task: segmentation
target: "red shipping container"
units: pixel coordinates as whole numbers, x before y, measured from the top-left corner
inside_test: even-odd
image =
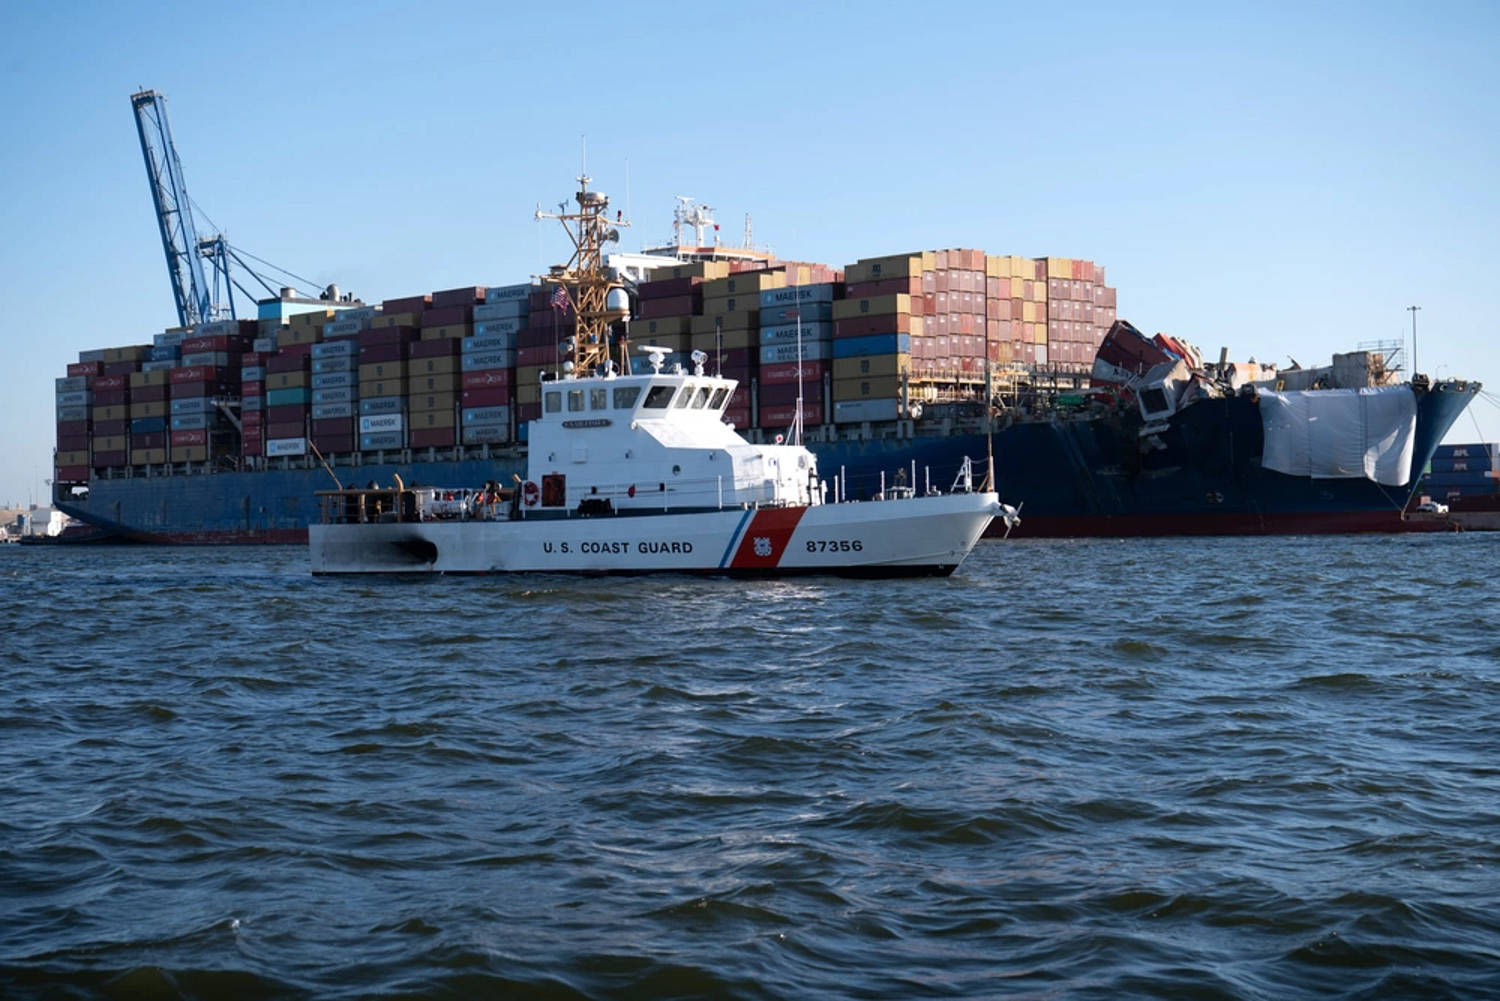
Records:
[[[170,445],[174,447],[181,446],[203,445],[207,444],[207,431],[203,429],[195,429],[191,430],[170,431]]]
[[[55,482],[81,482],[89,479],[90,470],[88,466],[64,466],[55,468]]]
[[[155,432],[133,433],[129,435],[129,443],[132,450],[154,448],[166,448],[166,431]]]
[[[241,416],[242,426],[246,429],[261,427],[263,420],[263,410],[246,410]]]
[[[80,451],[88,449],[90,445],[90,436],[86,433],[64,435],[60,434],[56,437],[56,448],[57,452]]]
[[[842,297],[846,299],[859,299],[894,294],[904,294],[915,296],[924,294],[924,279],[920,276],[903,276],[848,284]]]
[[[99,362],[75,362],[67,365],[66,373],[68,377],[82,376],[95,377],[103,374],[103,365]]]
[[[301,404],[289,404],[269,407],[264,409],[265,416],[264,423],[271,424],[279,424],[295,422],[300,425],[309,414],[308,406]]]
[[[413,359],[430,358],[448,356],[458,354],[461,342],[455,338],[442,338],[444,339],[427,340],[412,342],[408,347],[408,358]],[[361,355],[361,363],[365,359]]]
[[[266,361],[267,370],[271,371],[270,367],[272,360],[277,357],[311,356],[313,343],[283,345],[279,347],[277,353]],[[290,371],[296,371],[293,367]]]
[[[59,421],[56,425],[56,430],[59,437],[78,434],[88,434],[90,421],[86,420]]]
[[[348,453],[358,451],[355,434],[352,430],[339,434],[329,434],[319,435],[315,433],[313,437],[313,445],[320,451],[326,453]]]
[[[461,384],[462,389],[472,389],[495,387],[511,387],[515,377],[513,369],[489,369],[462,373]]]
[[[685,295],[670,298],[644,299],[639,302],[639,317],[645,319],[692,315],[702,309],[701,296]]]
[[[467,286],[458,288],[432,292],[430,296],[432,310],[453,307],[471,307],[484,301],[487,290],[485,286]]]
[[[107,363],[103,365],[103,374],[108,375],[127,375],[141,370],[139,361],[119,361],[121,362]]]
[[[269,359],[265,364],[266,373],[287,373],[303,371],[308,371],[310,367],[310,354],[289,354],[285,352],[280,352]]]
[[[466,305],[453,305],[439,308],[434,300],[434,307],[424,311],[420,319],[423,328],[466,324],[472,322],[473,308],[472,300]]]
[[[109,375],[95,377],[89,385],[95,391],[129,389],[128,375]]]
[[[410,447],[415,448],[438,447],[449,447],[455,444],[455,429],[451,427],[433,428],[412,429],[409,434]]]
[[[358,364],[394,362],[405,360],[407,346],[405,342],[395,341],[393,342],[367,345],[361,344],[358,354]]]
[[[125,389],[94,391],[92,401],[92,406],[105,406],[125,404],[129,401],[130,395]],[[160,389],[165,387],[154,387]],[[143,402],[147,402],[138,397]]]
[[[169,370],[168,377],[169,383],[174,385],[183,383],[216,381],[221,374],[215,366],[188,366]]]
[[[245,398],[260,396],[264,395],[264,382],[260,381],[242,383],[240,389],[240,395]]]
[[[420,295],[382,301],[382,310],[383,314],[394,314],[418,312],[423,312],[432,305],[432,295]]]
[[[136,402],[158,402],[165,401],[168,397],[168,387],[164,385],[135,387],[128,394],[131,401]]]
[[[551,343],[539,346],[518,348],[516,354],[516,362],[518,367],[524,367],[538,365],[554,365],[568,359],[561,352],[560,347]]]
[[[245,367],[251,367],[260,366],[266,364],[272,355],[265,352],[246,352],[241,355],[241,365]]]
[[[540,419],[541,415],[541,403],[517,404],[517,417],[518,421],[523,423],[528,421]]]
[[[461,401],[463,409],[505,405],[511,401],[511,393],[509,387],[479,387],[477,388],[466,388],[461,391]]]
[[[750,426],[750,413],[748,405],[726,408],[723,414],[722,421],[737,428],[745,428]]]
[[[269,440],[273,439],[301,437],[305,435],[306,427],[303,421],[281,423],[271,422],[263,425],[265,438]]]
[[[638,298],[643,301],[666,299],[689,295],[703,279],[696,277],[679,278],[644,282],[639,288]]]
[[[262,443],[258,440],[244,439],[242,442],[241,455],[248,457],[258,457],[263,454]]]
[[[103,468],[123,466],[127,464],[127,453],[123,450],[114,450],[116,451],[95,452],[92,460],[95,468]]]
[[[762,405],[760,412],[760,427],[765,428],[779,428],[791,426],[797,408],[794,403],[788,405],[768,406]],[[823,424],[823,408],[820,401],[816,406],[803,405],[803,424],[808,427]]]
[[[332,418],[314,419],[311,423],[312,434],[315,439],[327,436],[336,436],[354,433],[355,425],[353,417],[342,417],[340,418]]]
[[[97,436],[121,436],[127,434],[130,421],[122,420],[99,421],[94,423],[92,431]]]
[[[248,346],[244,338],[237,335],[209,335],[186,338],[180,344],[180,354],[191,354],[210,351],[242,353]]]
[[[825,360],[781,363],[760,366],[759,377],[762,384],[771,385],[782,383],[795,383],[800,376],[804,383],[821,382],[831,369],[831,363]]]

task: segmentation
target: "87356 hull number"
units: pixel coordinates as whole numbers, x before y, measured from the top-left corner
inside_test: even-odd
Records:
[[[805,550],[809,553],[834,552],[862,552],[863,546],[862,540],[856,539],[852,540],[841,539],[839,540],[807,540]]]

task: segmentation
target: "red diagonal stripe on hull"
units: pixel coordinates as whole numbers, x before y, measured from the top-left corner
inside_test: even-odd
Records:
[[[768,508],[757,511],[740,542],[730,567],[754,569],[769,568],[777,566],[789,540],[805,511],[805,507]],[[756,539],[767,540],[760,545],[763,552],[769,545],[769,552],[765,555],[757,554]]]

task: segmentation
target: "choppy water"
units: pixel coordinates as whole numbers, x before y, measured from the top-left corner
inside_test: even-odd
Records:
[[[1391,538],[985,543],[953,579],[897,582],[522,578],[415,581],[311,579],[301,550],[0,550],[8,620],[0,644],[0,997],[437,998],[1500,998],[1500,635],[1495,618],[1500,534]]]

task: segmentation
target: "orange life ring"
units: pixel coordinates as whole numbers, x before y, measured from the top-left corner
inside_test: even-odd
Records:
[[[533,481],[526,481],[523,486],[523,496],[525,505],[529,507],[537,504],[539,500],[539,486]]]

